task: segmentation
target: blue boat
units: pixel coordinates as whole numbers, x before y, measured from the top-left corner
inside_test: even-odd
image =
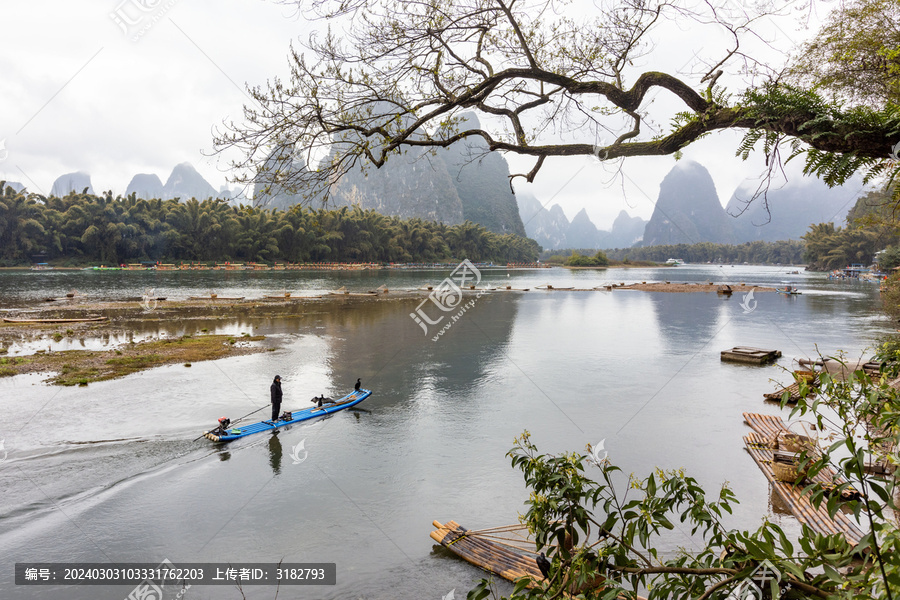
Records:
[[[355,406],[370,396],[372,391],[364,389],[355,391],[332,403],[323,404],[321,407],[315,406],[298,411],[292,412],[290,420],[280,419],[275,421],[265,420],[237,428],[230,428],[221,433],[216,429],[204,432],[204,437],[215,442],[227,442],[254,434],[279,428],[291,424],[318,418]]]

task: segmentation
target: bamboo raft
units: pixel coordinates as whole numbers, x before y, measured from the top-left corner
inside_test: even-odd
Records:
[[[524,537],[517,535],[523,526],[517,525],[470,531],[451,520],[444,524],[434,520],[433,525],[437,530],[430,532],[430,537],[461,558],[482,569],[511,581],[524,577],[529,577],[533,580],[529,587],[533,587],[544,578],[537,564],[534,544]]]
[[[782,353],[777,350],[768,350],[756,348],[739,346],[731,349],[721,351],[721,361],[736,362],[750,364],[762,365],[775,360],[781,357]]]
[[[801,396],[800,391],[800,382],[795,382],[795,383],[770,393],[763,394],[765,400],[781,402],[785,393],[788,393],[787,403],[793,404],[799,401]],[[812,382],[807,385],[810,389],[808,397],[812,398],[816,395],[815,384],[816,383]]]
[[[754,441],[761,441],[771,449],[773,440],[781,433],[790,432],[783,420],[777,416],[752,413],[743,413],[745,423],[751,427],[759,437]],[[812,481],[818,483],[825,489],[832,489],[836,485],[847,483],[848,481],[845,477],[837,475],[833,469],[826,467],[813,477]],[[853,489],[849,489],[844,493],[849,497],[859,496],[859,492]]]
[[[527,588],[539,588],[544,579],[536,560],[537,554],[534,542],[526,533],[526,527],[520,524],[477,530],[468,530],[453,521],[448,521],[445,525],[433,520],[433,526],[438,528],[430,533],[430,537],[461,558],[482,569],[513,582],[524,577],[530,577]],[[592,582],[586,583],[579,587],[571,587],[562,593],[562,597],[571,598],[590,588],[602,588],[605,579],[598,574]],[[647,600],[641,596],[636,596],[637,600]],[[619,596],[619,600],[625,600],[625,596]]]
[[[90,322],[98,322],[107,320],[107,316],[100,316],[96,317],[76,318],[56,318],[34,319],[3,318],[3,322],[12,323],[27,324],[31,323],[36,324],[60,324],[67,323]]]
[[[189,296],[189,300],[202,300],[225,301],[236,301],[243,300],[245,297],[225,297],[214,295],[209,296]]]
[[[812,506],[808,494],[804,494],[804,486],[781,481],[775,478],[773,467],[773,458],[772,439],[779,433],[787,430],[782,420],[774,416],[744,413],[745,422],[755,430],[743,438],[746,449],[772,486],[773,490],[784,504],[798,520],[818,533],[825,535],[842,534],[850,545],[858,545],[864,535],[857,525],[845,514],[839,511],[835,514],[834,518],[830,517],[824,503],[817,508]],[[827,468],[815,475],[810,481],[832,488],[835,480],[839,483],[847,481],[839,477],[835,479],[835,472]]]

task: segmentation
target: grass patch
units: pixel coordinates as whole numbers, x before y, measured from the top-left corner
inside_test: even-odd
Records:
[[[189,336],[130,344],[122,349],[102,351],[73,350],[19,357],[0,357],[0,377],[32,372],[55,372],[56,374],[50,381],[58,385],[71,386],[118,378],[126,375],[166,364],[182,364],[189,367],[191,363],[262,351],[264,349],[233,345],[233,337],[222,335],[208,335],[196,337]],[[257,341],[264,340],[265,336],[242,337],[242,341],[250,340]]]
[[[25,364],[29,362],[29,357],[8,357],[4,358],[0,358],[0,366],[8,367],[18,365]]]

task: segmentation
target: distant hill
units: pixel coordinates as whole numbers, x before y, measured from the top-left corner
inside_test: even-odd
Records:
[[[535,240],[546,249],[553,249],[566,247],[566,233],[569,227],[569,222],[561,208],[558,204],[554,204],[549,210],[543,208],[539,200],[528,192],[519,192],[516,197],[522,219],[528,237]]]
[[[217,196],[217,192],[190,163],[185,162],[175,166],[164,186],[164,193],[167,198],[180,198],[184,200],[192,198],[204,199]]]
[[[498,152],[488,152],[487,144],[482,137],[472,137],[456,143],[438,154],[443,158],[462,205],[464,219],[480,224],[489,230],[498,233],[510,233],[525,236],[525,230],[515,196],[510,188],[509,177],[509,167],[503,155]],[[479,129],[481,125],[474,113],[465,113],[460,130]]]
[[[645,221],[639,217],[630,217],[626,211],[622,210],[615,220],[611,231],[601,230],[596,227],[589,217],[585,209],[580,210],[570,223],[559,205],[555,204],[548,210],[542,207],[541,203],[530,192],[517,193],[519,207],[528,237],[535,240],[546,249],[594,249],[622,247],[629,247],[640,240],[643,234]]]
[[[605,247],[610,248],[628,248],[642,241],[647,221],[637,216],[632,217],[623,209],[614,221],[610,234]]]
[[[752,181],[744,182],[735,190],[726,207],[726,212],[736,218],[730,218],[737,242],[757,241],[776,241],[801,238],[808,231],[810,224],[831,222],[841,224],[860,193],[861,181],[857,178],[840,187],[830,188],[819,179],[804,177],[790,180],[782,188],[768,190],[768,207],[763,197],[755,198],[747,208],[747,203],[757,190],[757,183]]]
[[[87,187],[87,194],[93,194],[94,192],[91,183],[91,178],[89,174],[79,171],[78,172],[70,173],[58,177],[54,182],[51,189],[50,196],[64,197],[71,192],[82,193]]]
[[[162,182],[156,174],[137,174],[132,179],[128,185],[125,196],[130,196],[133,192],[138,198],[149,199],[165,197],[165,190]]]
[[[11,187],[14,191],[19,192],[23,191],[25,188],[25,186],[19,182],[11,181],[6,181],[3,186],[3,189],[0,189],[0,195],[5,194],[5,187]]]
[[[340,206],[358,206],[363,209],[372,209],[382,214],[404,218],[417,217],[450,225],[460,224],[464,221],[462,204],[444,161],[438,156],[432,156],[423,148],[411,148],[401,155],[392,157],[380,168],[369,167],[365,169],[360,167],[347,173],[332,185],[329,205]]]
[[[330,187],[329,206],[355,206],[402,218],[420,218],[452,225],[468,220],[497,233],[526,234],[516,199],[509,186],[509,168],[502,154],[486,151],[485,141],[473,138],[432,154],[427,149],[409,148],[400,154],[392,155],[381,168],[361,165],[344,175]],[[270,153],[254,182],[254,206],[287,209],[299,203],[317,204],[317,199],[305,198],[301,192],[286,183],[308,167],[294,160],[288,148]],[[477,117],[471,113],[464,117],[461,129],[480,127]],[[337,154],[333,150],[328,161]],[[377,103],[372,110],[380,110]]]
[[[609,232],[598,230],[587,214],[586,209],[582,208],[571,221],[566,232],[566,245],[570,248],[603,248],[607,247]]]
[[[166,200],[177,198],[183,201],[193,198],[204,200],[208,198],[218,198],[231,199],[234,194],[226,188],[219,192],[188,162],[175,165],[164,185],[157,175],[144,173],[133,176],[126,189],[126,195],[135,194],[138,198],[149,199],[157,198]]]
[[[302,194],[294,192],[285,182],[306,171],[306,166],[302,163],[295,161],[291,152],[287,149],[283,148],[273,150],[266,159],[260,172],[255,178],[253,184],[253,206],[275,209],[288,210],[295,205],[303,203],[304,199]],[[315,200],[311,200],[310,204],[316,205]]]
[[[661,182],[659,196],[652,216],[645,229],[642,244],[644,246],[683,244],[692,244],[706,241],[715,243],[732,244],[735,240],[730,219],[721,205],[712,179],[706,168],[694,161],[679,161]]]

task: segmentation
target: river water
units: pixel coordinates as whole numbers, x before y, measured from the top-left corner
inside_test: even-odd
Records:
[[[894,324],[880,314],[877,285],[829,281],[819,274],[787,275],[788,267],[690,265],[673,269],[483,271],[483,282],[533,290],[485,294],[435,342],[409,317],[421,300],[317,302],[289,317],[222,319],[211,331],[263,334],[274,351],[211,362],[169,366],[83,387],[63,388],[44,385],[39,374],[0,379],[0,549],[0,598],[123,599],[134,586],[15,586],[15,562],[309,562],[336,562],[336,586],[280,588],[277,598],[443,598],[453,589],[460,598],[485,574],[433,545],[431,521],[455,520],[472,529],[514,523],[529,494],[505,455],[517,435],[527,428],[542,452],[579,451],[602,440],[611,460],[628,472],[645,476],[653,467],[684,468],[712,492],[727,480],[741,499],[730,524],[753,529],[768,515],[796,534],[798,524],[772,506],[766,480],[742,447],[742,411],[779,414],[779,407],[761,399],[787,376],[793,358],[846,351],[855,360]],[[0,308],[17,310],[44,297],[72,291],[97,300],[138,298],[147,290],[174,299],[216,291],[219,295],[255,297],[287,290],[296,295],[335,289],[411,288],[440,283],[446,271],[292,273],[0,272]],[[237,417],[267,404],[269,384],[276,373],[284,377],[284,409],[307,406],[313,394],[342,395],[359,378],[374,394],[355,410],[219,446],[195,438],[220,416]],[[752,300],[706,293],[591,292],[535,291],[536,285],[591,287],[610,282],[679,281],[777,284],[791,278],[804,292],[800,297],[758,292]],[[757,368],[719,362],[719,352],[738,344],[778,349],[785,353],[777,365]],[[234,587],[194,586],[180,597],[217,600],[243,597]],[[659,542],[662,553],[697,546],[682,526]],[[244,587],[246,598],[273,599],[274,587]],[[197,326],[173,321],[161,327],[172,336]]]

